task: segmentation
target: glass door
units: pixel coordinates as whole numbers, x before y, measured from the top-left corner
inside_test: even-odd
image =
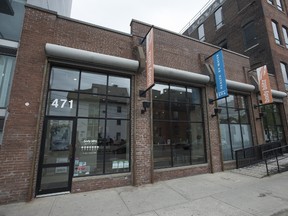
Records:
[[[75,139],[73,135],[75,130],[74,120],[68,118],[54,119],[48,118],[50,119],[46,119],[44,126],[44,130],[40,155],[36,193],[37,195],[51,193],[62,192],[71,190],[71,186],[73,171],[74,159],[73,157],[74,153]]]

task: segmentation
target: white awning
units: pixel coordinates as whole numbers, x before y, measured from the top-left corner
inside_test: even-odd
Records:
[[[282,98],[287,97],[287,93],[285,92],[275,90],[271,90],[272,92],[272,96],[276,98]]]
[[[229,89],[241,91],[251,92],[255,90],[255,86],[253,85],[240,82],[230,80],[226,80],[228,90]]]

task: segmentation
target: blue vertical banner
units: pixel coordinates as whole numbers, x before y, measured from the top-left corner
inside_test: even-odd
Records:
[[[223,98],[228,96],[228,91],[226,81],[226,76],[224,64],[223,54],[222,49],[218,51],[213,55],[214,68],[216,87],[217,99]]]

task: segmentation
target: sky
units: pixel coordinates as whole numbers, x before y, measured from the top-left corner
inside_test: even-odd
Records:
[[[71,15],[72,18],[90,23],[108,28],[127,33],[130,33],[130,23],[132,19],[134,19],[174,32],[179,33],[189,22],[203,7],[206,3],[214,0],[146,0],[142,1],[138,0],[73,0]]]

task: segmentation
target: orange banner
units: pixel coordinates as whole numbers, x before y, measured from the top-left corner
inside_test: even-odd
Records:
[[[153,27],[148,34],[146,38],[146,74],[147,82],[146,87],[147,89],[151,88],[154,84],[154,34]]]
[[[266,104],[274,102],[273,101],[273,99],[271,90],[269,77],[267,67],[266,65],[257,69],[258,78],[259,82],[259,88],[261,96],[262,104]]]

